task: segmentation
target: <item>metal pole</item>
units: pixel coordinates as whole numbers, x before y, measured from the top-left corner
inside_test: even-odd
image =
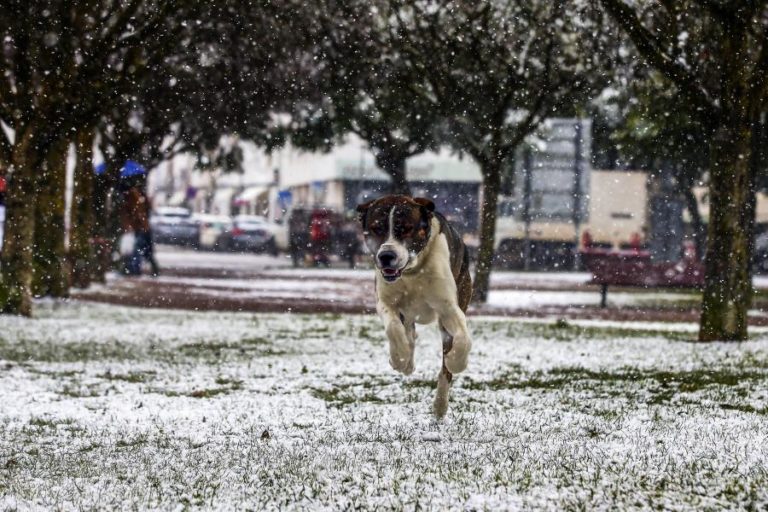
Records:
[[[582,194],[581,185],[581,179],[583,172],[582,149],[582,124],[580,119],[577,119],[574,128],[574,172],[573,195],[573,208],[572,215],[574,227],[574,270],[579,270],[580,265],[579,250],[580,239],[581,217]]]
[[[531,200],[532,178],[532,157],[530,148],[526,148],[524,152],[523,169],[523,210],[524,232],[524,247],[523,245],[524,270],[528,271],[530,269],[531,253],[530,227],[531,221]]]

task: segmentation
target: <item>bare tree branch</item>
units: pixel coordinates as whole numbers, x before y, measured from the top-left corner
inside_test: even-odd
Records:
[[[742,9],[748,7],[746,1],[740,10],[732,7],[726,7],[717,0],[692,0],[697,4],[704,8],[714,17],[723,24],[732,28],[741,27],[743,28],[751,15],[744,12]]]
[[[753,81],[750,88],[750,96],[753,106],[761,109],[765,107],[768,100],[768,24],[763,26],[760,38],[761,47],[759,55],[752,70],[751,75]]]
[[[626,31],[638,50],[650,63],[677,86],[682,92],[701,107],[710,112],[716,112],[720,108],[714,100],[700,84],[700,80],[694,76],[683,66],[671,58],[662,48],[657,38],[646,28],[642,24],[636,15],[636,11],[622,0],[599,0],[624,30]]]

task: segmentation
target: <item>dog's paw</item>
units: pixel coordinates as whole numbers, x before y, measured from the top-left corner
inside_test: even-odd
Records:
[[[446,414],[448,409],[449,401],[450,382],[442,372],[438,376],[437,390],[433,404],[433,412],[436,420],[442,420]]]
[[[412,358],[399,359],[397,360],[391,357],[389,361],[392,368],[396,371],[401,373],[405,375],[409,375],[413,373],[415,366]]]
[[[433,404],[433,413],[437,421],[442,420],[445,416],[447,412],[448,408],[448,396],[439,394],[435,398]]]
[[[467,368],[468,362],[468,358],[471,345],[467,338],[457,336],[454,339],[452,348],[444,357],[444,363],[449,372],[456,374],[463,372]]]

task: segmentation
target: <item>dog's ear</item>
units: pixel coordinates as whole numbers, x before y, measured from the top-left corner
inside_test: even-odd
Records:
[[[412,200],[424,208],[429,212],[433,212],[435,210],[435,206],[432,200],[431,200],[427,198],[415,198]]]
[[[355,208],[358,213],[358,219],[361,224],[365,229],[365,221],[368,210],[372,204],[376,200],[372,200],[362,204],[360,204]]]

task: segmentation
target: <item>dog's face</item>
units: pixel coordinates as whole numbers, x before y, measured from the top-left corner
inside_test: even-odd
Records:
[[[358,206],[357,210],[359,214],[367,247],[374,256],[376,267],[387,282],[395,282],[408,267],[416,265],[420,254],[429,240],[432,215],[434,203],[428,199],[397,195],[390,195]]]

